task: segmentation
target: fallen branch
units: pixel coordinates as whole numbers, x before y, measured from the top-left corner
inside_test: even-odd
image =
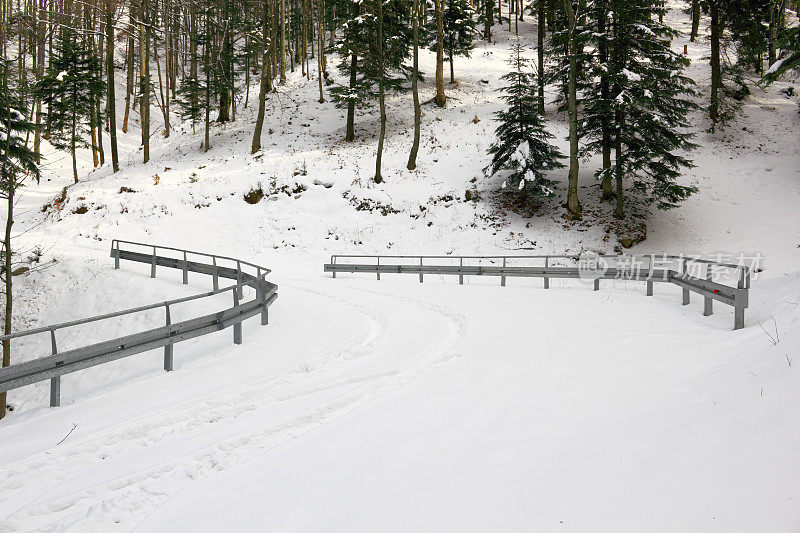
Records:
[[[77,423],[73,423],[73,425],[72,429],[68,432],[66,436],[59,441],[56,445],[59,445],[65,441],[71,434],[77,426]]]

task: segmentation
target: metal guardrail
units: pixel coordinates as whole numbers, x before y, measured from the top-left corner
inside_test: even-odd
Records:
[[[265,279],[270,270],[252,263],[229,257],[128,241],[113,240],[111,252],[116,270],[120,267],[120,260],[151,264],[151,277],[155,279],[157,266],[183,270],[183,284],[188,284],[188,272],[196,272],[212,276],[213,291],[176,299],[1,336],[0,341],[20,338],[40,334],[49,334],[52,354],[41,358],[0,368],[0,393],[38,382],[51,379],[50,406],[60,406],[60,380],[62,375],[158,348],[164,347],[164,370],[173,371],[173,347],[175,343],[208,334],[233,326],[234,344],[242,344],[242,321],[260,313],[262,326],[268,324],[268,308],[277,298],[277,286]],[[166,320],[164,326],[59,353],[57,347],[56,332],[67,328],[146,311],[164,307]],[[221,294],[232,292],[233,305],[214,313],[175,323],[171,322],[170,309],[177,305]],[[255,288],[255,298],[244,302],[244,287]],[[234,279],[236,284],[219,288],[219,278]],[[159,255],[160,251],[177,252],[181,257],[177,258]],[[122,248],[148,249],[149,254]],[[210,258],[210,263],[190,259]],[[227,262],[230,266],[220,265]]]
[[[671,283],[682,287],[682,305],[690,304],[690,291],[702,295],[704,299],[704,317],[713,314],[713,300],[734,307],[734,330],[743,328],[745,310],[748,306],[751,270],[748,266],[694,257],[663,254],[633,255],[597,255],[595,268],[582,267],[580,262],[587,261],[586,256],[564,255],[466,256],[436,255],[332,255],[329,263],[324,265],[324,272],[331,272],[335,279],[337,272],[374,273],[379,281],[382,273],[417,273],[421,284],[425,274],[457,275],[461,285],[465,276],[499,276],[504,287],[507,277],[530,277],[543,278],[545,290],[550,288],[550,278],[593,279],[594,290],[599,290],[600,280],[605,279],[645,281],[647,285],[647,295],[652,296],[655,282]],[[734,271],[735,287],[713,281],[714,273],[721,270]]]

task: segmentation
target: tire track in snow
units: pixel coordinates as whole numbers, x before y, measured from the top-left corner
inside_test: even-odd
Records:
[[[412,355],[400,364],[380,371],[337,379],[308,386],[309,381],[329,368],[349,364],[358,359],[381,354],[379,342],[386,332],[387,316],[373,307],[358,305],[338,296],[310,288],[311,282],[304,282],[297,289],[353,307],[375,326],[355,347],[320,352],[287,374],[251,383],[242,391],[236,391],[223,406],[162,410],[156,420],[145,416],[137,423],[125,425],[123,434],[119,435],[120,426],[99,435],[90,436],[73,445],[55,460],[47,456],[23,461],[16,465],[11,483],[31,475],[33,469],[48,472],[48,476],[82,458],[87,459],[72,469],[72,475],[29,499],[0,526],[0,531],[21,529],[60,530],[74,526],[87,527],[118,524],[132,524],[146,516],[174,494],[194,481],[264,453],[325,423],[348,413],[384,393],[405,385],[435,371],[458,355],[453,349],[464,327],[465,318],[442,307],[418,300],[363,289],[345,288],[374,298],[393,299],[403,305],[419,306],[447,322],[447,333],[437,348]],[[110,480],[105,479],[75,493],[64,496],[53,495],[61,487],[77,481],[97,466],[98,460],[95,454],[111,442],[115,445],[114,455],[121,462],[131,453],[160,443],[168,438],[185,440],[200,437],[209,426],[221,421],[248,426],[247,431],[221,440],[200,450]],[[330,395],[334,391],[333,396],[320,404],[279,420],[258,424],[257,415],[275,404],[317,394]],[[219,390],[211,395],[217,405],[220,400]],[[251,421],[259,425],[254,431],[250,426]],[[420,317],[418,312],[406,316]],[[304,386],[292,391],[294,385]],[[49,494],[53,500],[45,502]]]
[[[12,498],[32,482],[40,481],[50,486],[16,507],[21,509],[81,475],[85,469],[95,467],[99,461],[109,461],[121,456],[131,449],[139,449],[154,445],[168,438],[199,431],[224,419],[234,419],[246,413],[272,404],[275,389],[289,386],[300,380],[308,378],[343,360],[351,360],[369,352],[385,327],[386,319],[381,313],[367,312],[356,305],[350,305],[370,324],[367,333],[359,337],[353,336],[322,352],[313,355],[293,370],[243,384],[239,383],[169,407],[149,412],[133,421],[127,421],[74,441],[59,450],[56,456],[49,450],[0,468],[0,495],[0,520],[5,519],[3,511],[13,505]]]

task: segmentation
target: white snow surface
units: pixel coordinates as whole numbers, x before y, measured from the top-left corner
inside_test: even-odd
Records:
[[[0,531],[213,530],[274,531],[797,531],[800,527],[800,260],[800,147],[796,146],[797,100],[779,93],[789,82],[754,92],[736,122],[721,133],[709,134],[704,114],[693,116],[699,147],[684,180],[701,190],[677,210],[652,212],[646,240],[634,252],[763,254],[764,270],[753,282],[745,329],[732,331],[732,309],[718,303],[708,318],[699,297],[683,308],[678,287],[659,283],[649,299],[639,283],[607,281],[597,293],[580,281],[551,280],[551,290],[542,290],[540,280],[466,278],[462,287],[455,278],[402,276],[323,275],[322,265],[332,253],[570,253],[614,250],[604,223],[613,206],[598,203],[592,177],[597,160],[582,163],[580,195],[587,213],[583,223],[567,224],[557,198],[529,217],[498,207],[492,196],[505,178],[482,178],[500,101],[495,91],[514,37],[497,25],[495,44],[479,43],[471,58],[455,60],[459,87],[448,86],[448,107],[425,106],[418,171],[404,170],[412,131],[410,95],[390,98],[383,185],[371,184],[378,123],[374,112],[358,114],[356,143],[343,144],[343,112],[316,102],[316,80],[295,75],[269,99],[262,153],[249,155],[254,97],[233,123],[212,128],[212,150],[199,152],[202,129],[184,123],[166,139],[154,135],[150,163],[141,165],[138,123],[120,137],[121,171],[112,175],[108,165],[91,172],[91,154],[80,153],[81,182],[70,188],[63,208],[40,212],[72,179],[69,154],[48,151],[41,186],[29,184],[18,204],[17,245],[25,253],[40,245],[45,267],[16,278],[16,331],[209,290],[211,279],[194,273],[183,287],[179,272],[162,269],[150,280],[148,266],[125,263],[116,271],[109,256],[110,239],[120,238],[225,254],[269,266],[280,293],[265,327],[254,318],[244,322],[243,345],[233,345],[231,329],[175,345],[175,372],[164,373],[159,350],[64,376],[61,408],[49,408],[47,381],[8,393],[15,410],[0,422]],[[59,332],[59,351],[164,324],[162,310]],[[681,31],[674,48],[689,44],[692,77],[708,91],[707,41],[688,42],[689,18],[675,9],[667,20]],[[49,354],[47,335],[13,344],[13,363]],[[172,309],[173,322],[213,311],[229,294]],[[249,206],[241,196],[260,183],[268,191],[271,179],[288,189]],[[548,124],[566,153],[566,123],[548,106]],[[399,213],[355,209],[366,200],[391,207]],[[462,201],[474,177],[482,199],[476,203]],[[519,25],[522,37],[535,43],[534,18]],[[433,76],[427,76],[421,101],[433,96]],[[424,51],[421,68],[433,73],[433,55]],[[567,170],[550,176],[564,183]]]

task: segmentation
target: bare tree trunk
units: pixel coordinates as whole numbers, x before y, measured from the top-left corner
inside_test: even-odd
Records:
[[[352,100],[348,102],[346,125],[346,142],[350,142],[354,140],[354,124],[355,104]],[[354,88],[357,81],[357,55],[353,54],[351,57],[349,86],[351,90]],[[353,18],[358,17],[360,12],[360,2],[352,2],[352,14]]]
[[[135,56],[134,47],[134,39],[132,33],[128,39],[128,47],[126,57],[127,74],[126,79],[125,109],[122,128],[122,133],[127,133],[129,116],[131,104],[131,95],[133,94],[134,72],[134,60]]]
[[[170,9],[169,0],[164,0],[164,40],[165,66],[164,74],[165,76],[166,91],[162,92],[162,105],[165,124],[164,137],[169,137],[171,128],[170,121],[170,96],[169,87],[171,55],[170,46],[171,40],[170,21],[169,17]],[[158,73],[159,79],[159,89],[161,90],[162,84],[160,66]],[[157,55],[157,46],[154,49]]]
[[[379,0],[377,3],[377,28],[379,81],[379,98],[380,120],[380,129],[376,159],[376,169],[374,179],[375,184],[383,182],[381,171],[382,154],[385,139],[386,123],[385,94],[384,80],[385,76],[385,57],[383,35],[383,2]],[[443,0],[437,0],[441,3]]]
[[[444,91],[443,70],[443,48],[444,44],[443,25],[443,6],[444,0],[435,0],[436,22],[436,94],[434,100],[437,106],[442,107],[446,104],[446,96]]]
[[[285,84],[287,80],[286,77],[285,61],[286,53],[286,0],[280,0],[281,9],[280,10],[280,84]]]
[[[324,0],[318,0],[318,29],[317,33],[318,43],[318,55],[317,59],[318,67],[318,75],[319,91],[320,95],[319,100],[320,104],[324,102],[323,87],[323,72],[325,71],[324,32],[323,24],[324,12]]]
[[[578,146],[578,136],[577,132],[578,124],[577,101],[577,54],[576,46],[577,30],[577,19],[570,0],[563,0],[569,26],[568,43],[569,65],[568,92],[569,140],[570,144],[567,209],[569,217],[573,219],[579,219],[581,215],[581,208],[578,197],[578,175],[579,169]]]
[[[42,79],[44,73],[46,32],[47,20],[37,20],[36,26],[37,30],[37,56],[36,75],[37,81]],[[40,96],[35,96],[35,118],[34,151],[37,159],[37,163],[41,161],[40,149],[42,134],[42,102]],[[44,18],[43,12],[48,11],[47,17],[49,21],[50,13],[46,8],[46,0],[40,0],[40,10],[39,17]]]
[[[421,112],[418,89],[418,83],[419,71],[418,67],[419,29],[419,7],[420,0],[414,0],[412,13],[413,49],[412,91],[413,95],[414,111],[414,135],[413,142],[407,165],[408,170],[414,170],[416,167],[416,160],[418,152],[420,140],[421,118]]]
[[[259,105],[258,110],[251,147],[251,153],[257,153],[261,148],[261,137],[265,113],[266,94],[271,90],[271,76],[270,67],[271,63],[269,59],[273,46],[273,41],[270,30],[269,18],[270,2],[267,0],[263,2],[262,23],[262,28],[263,34],[262,43],[270,42],[268,49],[264,51],[263,59],[261,67],[261,75],[259,95]]]
[[[143,162],[147,163],[150,158],[149,150],[150,126],[150,89],[149,56],[150,28],[149,9],[148,0],[141,0],[140,46],[140,115],[143,150]]]
[[[484,16],[484,38],[490,43],[492,42],[491,37],[491,31],[493,16],[493,0],[484,0],[484,5],[485,9]]]
[[[601,118],[602,146],[602,167],[605,173],[601,183],[601,200],[607,200],[613,197],[612,177],[609,172],[611,165],[611,153],[612,149],[610,112],[606,110]],[[608,44],[606,40],[607,31],[606,20],[608,13],[606,0],[599,0],[596,6],[597,29],[599,34],[598,51],[600,63],[607,66],[609,58]],[[601,72],[600,82],[601,92],[601,99],[606,103],[610,98],[610,86],[608,72],[608,68],[603,68]]]
[[[190,32],[189,39],[190,71],[190,77],[195,83],[199,83],[199,72],[197,46],[198,41],[197,36],[198,29],[197,20],[197,15],[195,7],[195,0],[189,0],[189,28]],[[191,91],[191,106],[195,111],[199,106],[199,97],[197,89]],[[195,133],[196,112],[192,113],[192,132]]]
[[[710,5],[711,29],[711,53],[710,57],[711,71],[711,102],[709,108],[709,113],[712,123],[712,131],[714,131],[717,123],[720,119],[719,110],[720,100],[719,93],[722,88],[722,81],[720,57],[720,48],[721,30],[718,5],[716,0],[711,0]]]
[[[698,34],[701,12],[700,0],[692,0],[692,21],[690,38],[690,42],[695,42]]]
[[[538,14],[537,50],[538,58],[538,98],[539,112],[543,117],[545,114],[545,95],[544,91],[545,87],[544,76],[544,48],[546,28],[545,11],[545,0],[537,0]]]
[[[615,151],[615,168],[616,194],[616,205],[615,216],[619,218],[624,218],[623,180],[623,163],[622,146],[621,133],[624,122],[624,117],[621,110],[616,111],[616,120],[617,124],[616,128]]]
[[[12,266],[12,250],[11,233],[13,222],[13,213],[15,185],[13,178],[6,180],[6,219],[3,246],[3,266],[4,274],[3,278],[5,299],[3,322],[3,335],[11,334],[12,324],[13,300],[13,283],[11,274]],[[7,54],[6,47],[6,13],[0,13],[0,43],[2,58],[2,90],[7,92],[8,82],[8,67],[6,61]],[[8,367],[11,363],[11,352],[10,339],[2,340],[2,367]],[[7,408],[7,393],[3,391],[0,395],[0,420],[5,416]],[[9,152],[11,147],[11,135],[6,135],[4,150],[4,154]],[[8,159],[5,155],[2,159],[2,175],[5,176]],[[6,114],[10,114],[10,110],[7,105]]]
[[[118,172],[119,166],[116,125],[115,90],[114,49],[114,0],[106,0],[105,5],[106,30],[107,92],[107,112],[109,124],[110,142],[113,172]]]
[[[204,152],[208,152],[210,148],[210,116],[211,94],[211,66],[212,54],[210,49],[211,43],[211,39],[206,39],[204,43],[204,54],[205,88],[205,113],[204,148]],[[210,14],[206,10],[205,21],[205,30],[208,34],[210,26]]]

